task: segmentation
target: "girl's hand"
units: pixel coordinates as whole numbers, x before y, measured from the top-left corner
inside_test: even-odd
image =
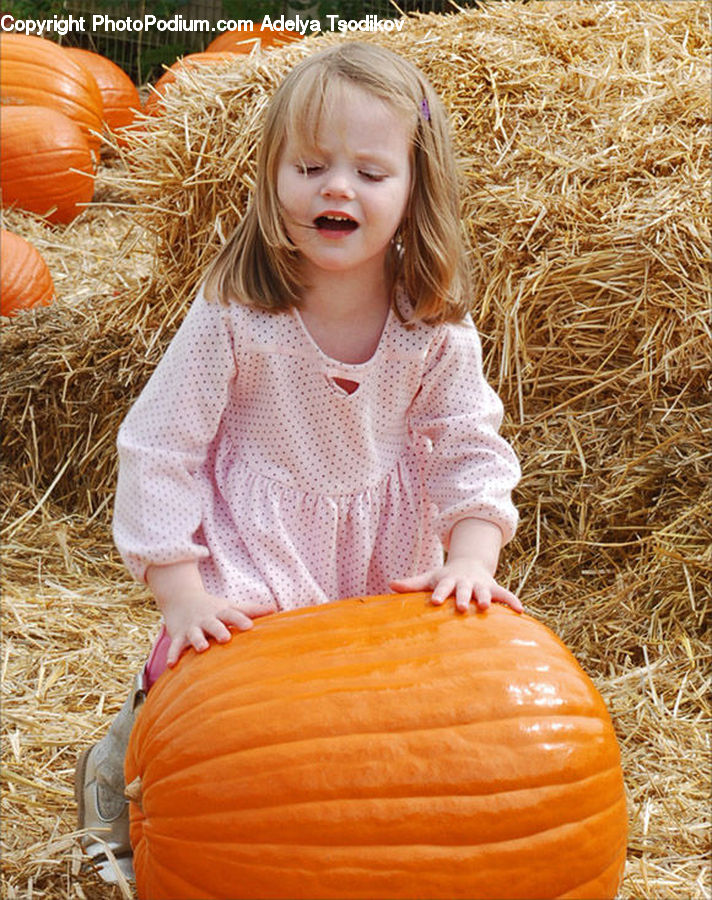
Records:
[[[243,631],[252,627],[251,617],[261,615],[259,610],[243,606],[241,610],[224,599],[205,591],[196,562],[187,561],[164,565],[152,565],[147,570],[146,579],[153,593],[158,607],[163,614],[166,629],[171,640],[166,662],[170,668],[175,665],[184,649],[192,646],[198,653],[208,649],[210,637],[221,643],[227,643],[231,637],[230,627]]]
[[[412,577],[391,582],[391,589],[402,592],[432,589],[432,604],[440,605],[454,593],[456,608],[464,613],[473,600],[481,610],[486,610],[493,601],[505,603],[517,612],[523,612],[523,606],[515,595],[498,584],[494,578],[501,546],[502,534],[498,526],[490,521],[466,517],[455,524],[450,532],[448,560],[443,566]]]
[[[480,610],[486,610],[493,601],[504,603],[517,612],[523,612],[523,607],[517,596],[498,584],[485,565],[477,559],[460,558],[454,560],[450,560],[441,567],[409,578],[392,581],[389,586],[395,591],[402,592],[432,590],[431,602],[436,605],[441,605],[451,595],[455,595],[455,604],[458,611],[465,612],[473,600]]]
[[[231,637],[231,627],[241,631],[250,629],[253,623],[248,615],[227,603],[225,599],[208,593],[203,592],[198,594],[178,596],[158,603],[163,613],[166,629],[171,640],[167,657],[168,667],[174,666],[185,649],[192,646],[197,652],[203,652],[209,648],[209,638],[213,638],[219,643],[227,643]]]

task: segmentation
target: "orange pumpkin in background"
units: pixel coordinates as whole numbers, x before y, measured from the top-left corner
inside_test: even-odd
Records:
[[[94,185],[94,167],[91,153],[85,137],[77,124],[58,110],[45,107],[31,106],[4,106],[0,118],[0,196],[3,207],[16,206],[47,218],[49,222],[65,224],[73,220],[93,197]]]
[[[63,48],[47,39],[19,34],[2,34],[0,38],[0,97],[3,107],[12,105],[48,107],[64,113],[80,127],[93,154],[94,164],[98,164],[102,129],[102,100],[100,91],[92,74]]]
[[[562,642],[537,620],[496,605],[485,613],[456,614],[452,606],[434,607],[425,593],[345,600],[270,616],[203,654],[188,653],[153,686],[135,724],[126,761],[137,894],[145,900],[195,900],[207,898],[469,898],[614,898],[621,879],[626,855],[627,816],[618,744],[603,699]]]
[[[13,316],[22,310],[42,305],[47,305],[54,299],[55,291],[51,274],[41,254],[33,245],[23,238],[4,229],[0,229],[0,315],[5,316]]]
[[[241,53],[251,53],[256,45],[261,49],[268,49],[278,47],[291,42],[302,39],[301,35],[292,31],[283,31],[263,27],[253,22],[251,30],[237,29],[224,32],[211,41],[205,49],[208,52],[230,51]]]
[[[168,86],[176,81],[178,73],[182,70],[189,70],[204,66],[213,65],[238,58],[238,54],[226,51],[212,53],[204,52],[189,54],[173,63],[156,82],[152,87],[152,90],[146,101],[145,112],[153,116],[162,112],[162,99]]]
[[[102,118],[112,132],[132,124],[136,114],[141,108],[140,98],[136,87],[130,77],[114,62],[101,54],[79,48],[66,48],[67,52],[78,62],[91,72],[96,82],[102,97]]]

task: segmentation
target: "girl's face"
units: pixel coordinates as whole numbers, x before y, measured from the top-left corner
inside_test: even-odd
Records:
[[[413,126],[401,112],[363,89],[345,83],[333,91],[318,127],[314,146],[293,135],[288,136],[278,166],[277,192],[287,233],[302,256],[307,276],[321,272],[357,273],[382,272],[390,243],[404,215],[411,188],[411,150]]]

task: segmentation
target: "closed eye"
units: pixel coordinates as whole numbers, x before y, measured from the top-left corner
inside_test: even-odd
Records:
[[[323,166],[318,164],[309,164],[299,163],[296,168],[299,173],[305,176],[313,175],[318,173],[322,171]]]
[[[387,177],[385,174],[381,173],[372,172],[364,170],[360,170],[359,173],[360,176],[370,181],[380,182],[386,179]]]

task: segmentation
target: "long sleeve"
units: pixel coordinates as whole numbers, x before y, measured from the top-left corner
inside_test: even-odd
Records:
[[[216,434],[237,372],[229,315],[226,307],[218,303],[209,303],[199,293],[162,359],[120,427],[118,436],[119,470],[113,522],[114,541],[128,568],[138,580],[144,580],[146,568],[152,563],[163,564],[206,557],[209,550],[195,539],[201,521],[203,500],[201,485],[196,475]]]
[[[434,343],[426,359],[426,369],[421,388],[410,409],[410,427],[416,433],[427,438],[430,448],[424,466],[426,489],[438,512],[436,525],[439,537],[446,548],[452,526],[463,517],[484,518],[498,525],[502,531],[504,544],[513,538],[519,515],[510,496],[520,477],[519,463],[511,447],[499,434],[503,411],[501,400],[486,381],[483,373],[481,344],[476,330],[469,317],[465,324],[443,326],[440,339]]]

